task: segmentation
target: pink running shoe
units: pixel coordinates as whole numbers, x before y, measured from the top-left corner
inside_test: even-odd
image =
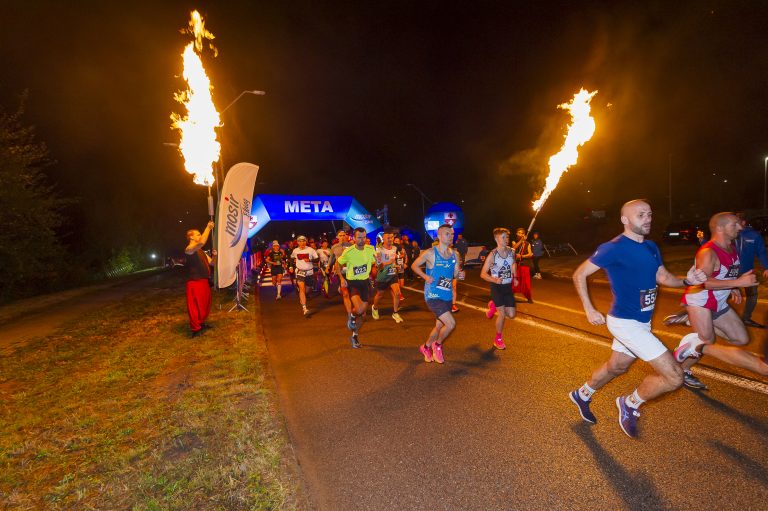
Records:
[[[433,361],[440,364],[444,363],[444,359],[442,351],[442,345],[436,342],[432,343],[432,357]]]
[[[488,309],[489,309],[486,313],[488,319],[492,319],[496,311],[496,307],[494,302],[492,300],[488,302]]]
[[[430,348],[425,345],[427,344],[423,344],[419,347],[419,351],[423,354],[425,362],[432,362],[433,360]]]
[[[500,336],[497,336],[494,340],[494,347],[500,350],[504,350],[506,347],[504,342]]]

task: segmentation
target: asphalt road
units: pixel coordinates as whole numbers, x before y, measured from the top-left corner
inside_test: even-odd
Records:
[[[550,279],[534,282],[534,304],[519,304],[519,317],[505,326],[506,351],[492,349],[493,325],[480,310],[489,299],[475,269],[459,289],[462,312],[456,315],[457,329],[444,345],[446,364],[424,363],[418,351],[434,321],[418,292],[407,291],[402,324],[397,324],[388,316],[389,299],[382,306],[382,320],[367,319],[360,336],[364,349],[351,349],[340,298],[311,300],[312,316],[303,318],[294,292],[275,303],[273,287],[261,288],[263,322],[283,410],[314,507],[325,510],[358,509],[645,509],[768,509],[768,381],[710,367],[699,371],[711,390],[697,393],[683,389],[642,407],[640,439],[628,439],[618,427],[615,397],[632,391],[649,369],[641,362],[592,398],[598,425],[584,424],[566,394],[581,385],[593,369],[610,355],[606,329],[587,325],[569,281]],[[680,295],[662,292],[656,318],[675,310]],[[605,311],[611,298],[606,285],[593,284],[594,301]],[[679,326],[661,339],[671,346],[689,330]],[[761,350],[760,338],[749,349]],[[761,304],[756,320],[766,313]]]

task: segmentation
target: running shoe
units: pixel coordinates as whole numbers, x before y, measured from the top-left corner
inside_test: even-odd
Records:
[[[743,322],[745,325],[753,328],[764,329],[766,328],[766,325],[761,324],[756,322],[751,319],[743,319]]]
[[[701,354],[696,349],[703,344],[696,333],[690,333],[682,338],[678,346],[673,353],[675,359],[679,364],[688,358],[700,358]]]
[[[504,342],[500,337],[496,337],[498,338],[495,338],[493,343],[495,348],[499,349],[500,350],[504,350],[506,347]]]
[[[666,316],[663,320],[663,325],[670,326],[684,324],[690,325],[687,311],[684,309],[676,313]]]
[[[306,316],[309,314],[309,309],[305,307],[304,309],[303,307],[303,315]]]
[[[592,424],[596,424],[597,420],[595,416],[590,409],[591,399],[585,401],[580,397],[578,389],[568,394],[570,399],[570,400],[576,405],[583,420]]]
[[[378,309],[376,307],[372,306],[371,309],[371,314],[374,320],[378,320],[380,317]]]
[[[683,385],[691,389],[700,390],[707,390],[708,386],[702,382],[690,371],[684,371]]]
[[[350,313],[348,317],[347,328],[350,330],[354,331],[356,326],[356,319],[354,315]]]
[[[353,348],[361,348],[362,346],[360,342],[359,343],[358,335],[356,334],[352,334],[351,339],[351,344]]]
[[[453,304],[451,308],[451,312],[453,313],[457,313],[459,312],[459,308],[455,305],[457,304]]]
[[[616,404],[619,411],[618,421],[621,428],[624,433],[631,438],[636,438],[638,434],[637,426],[637,422],[640,416],[639,410],[629,407],[626,403],[626,396],[619,396],[616,400]]]
[[[495,303],[492,300],[488,302],[488,310],[486,313],[486,315],[488,319],[492,319],[496,311]]]
[[[433,360],[432,354],[430,348],[425,345],[427,344],[422,344],[419,348],[419,350],[423,356],[426,363],[427,362],[432,362]]]
[[[400,314],[396,312],[392,314],[392,318],[397,322],[395,323],[401,323],[404,321],[403,318],[399,315]]]
[[[280,300],[282,298],[281,295],[276,295],[275,300],[276,301]]]
[[[432,357],[433,361],[440,364],[444,363],[444,359],[442,351],[442,344],[435,342],[432,345]]]
[[[405,296],[401,294],[399,297],[399,299],[401,302],[406,300],[406,297]]]

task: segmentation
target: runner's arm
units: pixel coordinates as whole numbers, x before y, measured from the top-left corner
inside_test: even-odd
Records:
[[[600,267],[596,265],[589,260],[586,260],[577,268],[573,275],[573,281],[578,295],[582,302],[588,320],[591,324],[598,325],[606,323],[603,315],[595,309],[590,299],[588,290],[587,277],[598,271]]]
[[[422,252],[416,259],[411,266],[411,268],[415,274],[419,276],[423,279],[428,283],[431,283],[433,279],[422,271],[421,267],[429,262],[429,263],[433,263],[433,249],[429,249]]]
[[[690,285],[699,285],[707,281],[706,273],[694,265],[688,271],[686,277],[677,277],[667,270],[663,264],[658,269],[656,275],[656,282],[661,285],[668,287],[678,288]]]
[[[491,257],[486,257],[480,275],[483,280],[493,283],[497,284],[501,284],[501,277],[494,277],[490,275],[490,271]]]
[[[719,280],[709,276],[703,284],[705,289],[710,290],[727,289],[756,286],[757,282],[753,270],[749,270],[738,278],[734,280]],[[696,267],[704,272],[708,276],[713,274],[715,266],[718,262],[717,256],[712,249],[700,250],[696,257]]]

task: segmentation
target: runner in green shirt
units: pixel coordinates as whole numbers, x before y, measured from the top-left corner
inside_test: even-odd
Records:
[[[359,227],[354,230],[353,237],[354,245],[346,249],[337,260],[337,271],[341,279],[342,285],[348,288],[352,306],[347,325],[352,332],[351,341],[353,348],[362,347],[357,336],[363,323],[368,304],[370,288],[369,277],[373,266],[376,262],[374,247],[366,244],[366,232],[364,228]]]

